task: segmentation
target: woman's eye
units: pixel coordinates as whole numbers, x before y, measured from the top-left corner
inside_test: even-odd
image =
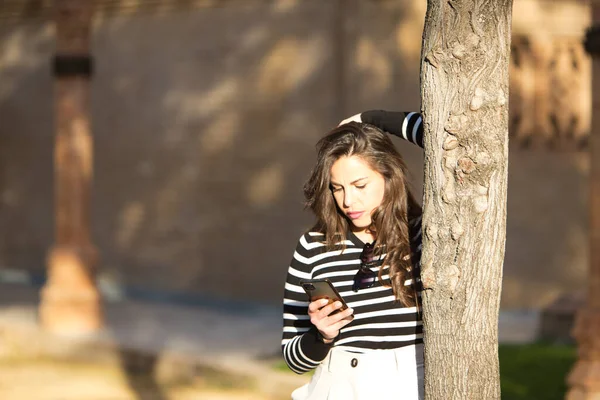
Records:
[[[366,186],[366,184],[362,185],[356,185],[356,188],[360,189],[364,189]]]
[[[338,187],[336,189],[336,187],[332,187],[331,190],[333,193],[334,193],[338,192],[342,189]]]

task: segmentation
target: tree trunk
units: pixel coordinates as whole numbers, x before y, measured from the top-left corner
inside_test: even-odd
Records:
[[[594,24],[586,36],[586,49],[592,57],[592,128],[590,134],[590,164],[589,215],[590,221],[589,225],[590,253],[586,299],[586,304],[577,314],[574,328],[572,333],[578,344],[578,358],[568,377],[569,390],[566,396],[566,400],[591,400],[600,398],[600,120],[599,116],[600,108],[600,0],[592,1],[592,13]]]
[[[54,151],[55,177],[55,243],[48,254],[48,280],[41,293],[40,320],[43,329],[57,333],[75,335],[94,333],[102,327],[103,319],[99,292],[96,286],[94,273],[97,252],[91,240],[90,230],[89,209],[93,164],[93,147],[89,113],[89,92],[91,69],[91,60],[89,49],[93,8],[93,0],[56,0],[54,4],[56,33],[55,84],[55,147]]]
[[[512,0],[428,0],[423,39],[421,80],[425,136],[424,241],[422,260],[423,306],[425,338],[425,396],[426,400],[455,399],[500,399],[500,392],[497,329],[506,231],[506,203],[507,199],[509,62]]]

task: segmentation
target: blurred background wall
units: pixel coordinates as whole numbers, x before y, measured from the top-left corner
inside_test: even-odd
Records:
[[[92,87],[92,115],[95,146],[95,177],[93,191],[93,237],[102,257],[97,273],[104,289],[129,287],[157,294],[162,293],[280,303],[288,264],[300,234],[312,223],[312,216],[303,210],[301,188],[315,159],[314,143],[344,117],[372,108],[415,111],[420,109],[419,69],[425,0],[245,0],[120,2],[99,0],[92,43],[96,66]],[[587,136],[590,125],[590,65],[580,43],[585,29],[591,24],[587,1],[514,0],[511,79],[511,149],[509,167],[508,225],[502,308],[541,308],[563,294],[577,291],[584,284],[587,265]],[[35,276],[44,276],[46,253],[53,240],[53,100],[50,61],[54,51],[53,29],[46,14],[47,1],[25,2],[0,5],[0,271],[24,271]],[[422,155],[419,148],[397,141],[412,171],[417,194],[422,191]]]

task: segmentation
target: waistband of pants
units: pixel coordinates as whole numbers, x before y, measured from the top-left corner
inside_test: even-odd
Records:
[[[423,343],[406,346],[400,348],[387,350],[376,350],[365,353],[355,353],[333,347],[322,364],[331,372],[343,370],[359,370],[375,368],[394,369],[402,369],[409,365],[423,365]]]

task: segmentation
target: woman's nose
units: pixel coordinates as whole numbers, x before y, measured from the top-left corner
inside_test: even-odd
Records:
[[[352,195],[351,196],[350,191],[346,191],[344,195],[344,206],[348,208],[349,207],[353,204],[354,199]]]

